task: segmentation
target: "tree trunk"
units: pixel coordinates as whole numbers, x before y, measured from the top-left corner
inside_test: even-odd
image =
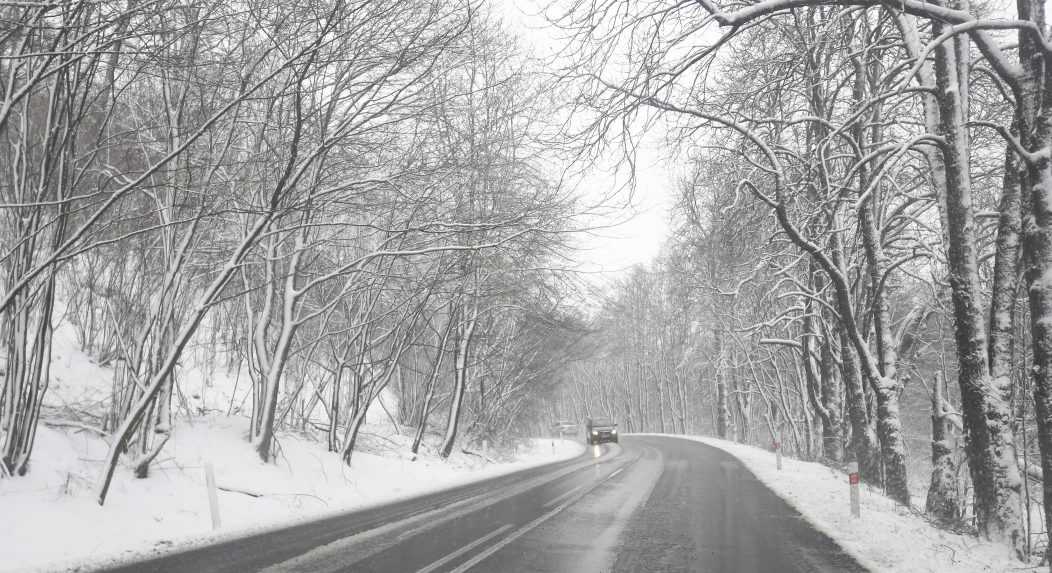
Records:
[[[718,325],[714,331],[714,351],[713,355],[716,398],[716,431],[718,438],[727,439],[730,431],[730,408],[725,376],[723,370],[723,335],[722,330]]]
[[[943,524],[950,524],[960,519],[956,474],[956,470],[949,441],[949,425],[946,418],[948,409],[945,401],[943,389],[944,383],[941,375],[937,374],[932,388],[931,407],[932,439],[931,443],[932,453],[932,470],[930,484],[926,500],[926,511],[934,519]]]
[[[886,284],[889,267],[883,248],[877,217],[877,199],[880,194],[869,188],[879,182],[872,182],[866,164],[860,164],[857,175],[860,195],[857,209],[871,294],[871,313],[875,342],[877,372],[869,368],[866,373],[872,386],[877,405],[876,411],[877,431],[884,470],[884,487],[891,497],[908,506],[909,500],[905,449],[899,412],[899,395],[902,386],[897,373],[896,345],[892,339],[890,311]],[[882,139],[878,119],[868,132],[860,123],[854,130],[854,136],[860,147],[875,144]],[[855,96],[867,95],[869,79],[866,62],[857,61]],[[879,117],[879,105],[871,111],[875,119]]]
[[[426,382],[423,402],[418,416],[419,422],[410,450],[413,454],[417,454],[427,428],[431,405],[444,358],[446,344],[453,326],[453,318],[451,314],[448,323],[439,341],[435,360]]]
[[[1021,193],[1025,221],[1022,246],[1030,315],[1033,358],[1032,377],[1041,465],[1044,476],[1052,476],[1052,165],[1048,153],[1052,140],[1052,59],[1036,37],[1026,30],[1018,34],[1020,64],[1023,71],[1016,109],[1020,138],[1027,151],[1044,153],[1026,161]],[[1044,3],[1040,0],[1022,0],[1017,3],[1020,19],[1034,22],[1039,30],[1046,30]],[[1044,479],[1042,483],[1045,530],[1052,531],[1052,479]],[[1052,543],[1046,548],[1046,561],[1052,563]]]
[[[1034,398],[1042,472],[1044,476],[1052,476],[1052,162],[1044,158],[1036,165],[1031,166],[1029,172],[1032,183],[1031,204],[1034,222],[1032,228],[1028,228],[1023,243],[1027,263],[1026,278],[1028,289],[1032,337]],[[1052,531],[1052,479],[1044,479],[1042,483],[1046,531]],[[1052,131],[1052,117],[1042,117],[1041,122],[1044,141],[1048,142]],[[1052,545],[1045,556],[1052,562]],[[1046,115],[1052,112],[1052,108],[1046,107]]]
[[[851,429],[850,449],[854,460],[858,463],[862,479],[872,484],[883,485],[876,448],[877,439],[869,417],[860,364],[853,345],[844,327],[839,329],[840,338],[841,372],[844,383],[848,418]],[[831,248],[835,264],[843,272],[843,255],[838,233],[831,237]]]
[[[936,47],[935,66],[941,137],[946,176],[947,261],[950,273],[958,363],[958,380],[961,390],[961,405],[975,498],[975,515],[980,532],[987,537],[1008,539],[1017,550],[1024,543],[1020,510],[1021,480],[1015,458],[1011,427],[1004,423],[1010,414],[993,389],[989,370],[987,339],[978,276],[976,239],[970,176],[969,140],[965,124],[967,117],[967,80],[959,76],[968,39],[956,37]],[[941,34],[945,26],[933,22],[933,34]]]
[[[467,374],[470,346],[478,318],[478,300],[473,303],[473,313],[466,323],[454,349],[454,389],[447,420],[446,430],[440,450],[440,456],[445,459],[451,454],[455,443],[464,395],[467,383]]]
[[[340,417],[340,410],[342,406],[340,398],[343,372],[346,366],[343,362],[337,362],[332,383],[329,413],[330,421],[330,426],[327,433],[327,449],[330,453],[339,451],[338,428]]]
[[[825,457],[835,462],[840,462],[844,458],[842,421],[842,403],[840,378],[833,349],[833,344],[830,338],[832,333],[826,330],[821,347],[821,400],[830,420],[823,425],[823,449]]]

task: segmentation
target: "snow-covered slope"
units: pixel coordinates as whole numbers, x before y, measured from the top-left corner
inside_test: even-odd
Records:
[[[447,461],[435,456],[440,436],[428,434],[415,461],[409,455],[412,428],[396,429],[387,413],[395,409],[394,396],[386,393],[371,406],[349,468],[335,453],[327,453],[324,437],[314,432],[278,432],[276,462],[263,465],[246,440],[249,419],[235,413],[248,384],[245,374],[214,367],[217,361],[203,359],[192,347],[178,373],[182,395],[174,408],[178,417],[172,437],[151,468],[149,479],[135,479],[127,467],[120,467],[105,506],[97,506],[95,491],[109,441],[98,429],[108,406],[113,370],[97,364],[79,350],[74,329],[64,322],[56,330],[50,384],[29,474],[0,482],[0,571],[59,568],[213,538],[204,474],[205,463],[213,465],[218,486],[221,526],[218,534],[224,536],[392,500],[578,455],[585,449],[580,443],[539,441],[521,443],[516,451],[467,454],[458,449]]]
[[[781,472],[777,468],[774,454],[758,448],[708,437],[684,437],[725,450],[740,460],[763,482],[794,507],[809,521],[836,541],[861,563],[875,572],[901,573],[916,572],[979,572],[1038,571],[1037,566],[1029,567],[1014,558],[1006,545],[979,540],[975,537],[940,529],[931,524],[920,510],[904,507],[863,484],[861,499],[861,519],[850,516],[848,482],[846,474],[824,465],[785,458]]]
[[[0,521],[0,572],[102,560],[129,552],[145,552],[155,548],[211,538],[211,529],[204,470],[205,462],[213,463],[217,483],[223,535],[378,503],[578,455],[585,449],[578,443],[538,440],[524,445],[505,462],[492,462],[459,451],[445,461],[429,454],[410,461],[406,436],[393,434],[389,426],[366,426],[363,437],[365,451],[355,453],[350,468],[335,454],[325,452],[325,442],[290,433],[279,434],[280,456],[276,463],[263,465],[244,439],[248,421],[237,417],[214,417],[180,422],[148,479],[135,479],[126,468],[120,472],[105,506],[95,504],[94,490],[106,444],[99,435],[73,429],[41,427],[33,471],[24,478],[0,480],[0,504],[6,517]]]

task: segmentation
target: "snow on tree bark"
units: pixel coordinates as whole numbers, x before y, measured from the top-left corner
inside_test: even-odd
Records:
[[[469,354],[475,330],[479,317],[479,303],[476,297],[472,302],[472,311],[470,316],[464,318],[463,323],[457,327],[457,334],[454,346],[454,387],[447,419],[446,430],[440,450],[441,457],[446,458],[452,453],[457,436],[461,413],[461,409],[467,384]]]
[[[843,430],[842,424],[843,412],[842,396],[843,386],[834,353],[832,337],[832,331],[836,327],[826,328],[821,346],[821,400],[829,416],[829,423],[823,426],[823,447],[827,458],[835,462],[841,462],[844,457]]]
[[[965,125],[967,114],[967,79],[959,77],[959,43],[967,41],[958,37],[937,47],[935,56],[936,96],[940,113],[939,125],[946,177],[947,259],[952,296],[961,404],[975,498],[975,512],[980,532],[989,537],[1007,539],[1017,548],[1022,542],[1020,503],[1021,480],[1015,458],[1011,427],[1005,423],[1008,419],[1007,404],[995,394],[989,369],[987,339],[978,279],[975,217],[972,199],[968,134]],[[933,24],[933,34],[941,33],[943,25]]]
[[[853,344],[844,328],[839,328],[841,365],[841,372],[845,388],[845,398],[847,405],[847,416],[851,428],[850,449],[854,459],[859,465],[861,478],[871,484],[882,485],[883,481],[877,449],[877,438],[869,416],[861,369]],[[842,247],[840,243],[839,234],[835,233],[831,236],[830,245],[833,261],[840,272],[844,272]]]
[[[931,407],[931,422],[932,426],[931,447],[932,471],[925,506],[927,513],[940,523],[948,524],[956,522],[960,518],[956,468],[953,458],[953,452],[948,440],[949,436],[948,410],[944,395],[944,380],[937,374],[932,386]]]

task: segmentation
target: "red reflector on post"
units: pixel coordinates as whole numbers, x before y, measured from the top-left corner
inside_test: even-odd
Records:
[[[847,470],[849,478],[850,501],[851,513],[853,517],[860,518],[860,504],[859,467],[857,462],[850,462],[847,466]]]

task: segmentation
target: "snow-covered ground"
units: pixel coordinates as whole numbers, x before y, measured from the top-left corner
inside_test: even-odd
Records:
[[[708,437],[686,438],[719,448],[735,456],[763,482],[800,512],[806,519],[835,540],[862,564],[875,572],[983,572],[1038,571],[1037,566],[1029,567],[1015,559],[1006,545],[980,540],[973,536],[954,533],[936,527],[927,521],[922,511],[915,508],[905,508],[865,485],[861,489],[861,519],[850,516],[848,482],[846,474],[824,465],[784,458],[783,470],[778,471],[774,454],[763,449]]]
[[[447,460],[424,454],[413,461],[408,457],[408,436],[392,434],[388,426],[366,426],[364,438],[366,452],[355,452],[350,468],[341,462],[338,455],[325,452],[325,443],[290,433],[279,435],[281,458],[274,464],[262,464],[244,438],[248,420],[222,417],[180,422],[149,479],[134,479],[126,467],[120,471],[105,507],[96,505],[94,491],[106,445],[100,437],[89,432],[41,427],[32,472],[23,478],[0,480],[0,506],[5,517],[0,522],[0,570],[57,569],[206,540],[213,537],[203,468],[207,461],[213,464],[219,492],[221,535],[234,535],[260,528],[389,501],[579,455],[585,448],[576,442],[539,440],[524,444],[504,462],[490,461],[458,451]]]
[[[191,350],[179,374],[182,401],[173,404],[178,417],[172,437],[153,465],[149,479],[135,479],[126,465],[119,469],[105,506],[96,505],[96,488],[109,442],[97,429],[99,417],[107,408],[113,370],[97,364],[81,351],[72,327],[62,322],[56,330],[50,386],[28,475],[0,482],[0,571],[59,570],[87,563],[100,563],[180,545],[192,544],[337,512],[381,503],[580,455],[585,447],[575,442],[542,440],[521,443],[516,450],[464,453],[460,447],[445,461],[435,455],[440,436],[428,434],[415,461],[409,456],[412,428],[397,429],[390,420],[392,394],[371,406],[349,468],[336,454],[327,452],[323,437],[316,433],[278,432],[278,460],[263,465],[246,440],[248,421],[238,406],[248,384],[242,372],[226,372],[194,354],[210,347],[207,340]],[[219,490],[221,529],[213,533],[203,467],[211,462]]]

